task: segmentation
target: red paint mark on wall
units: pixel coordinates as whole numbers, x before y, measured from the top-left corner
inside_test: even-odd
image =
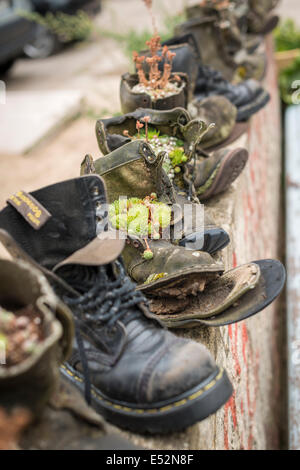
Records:
[[[225,405],[224,410],[224,446],[225,450],[229,450],[230,449],[229,442],[229,428],[228,424],[229,422],[229,412],[232,419],[232,421],[234,429],[238,428],[237,427],[237,410],[236,405],[235,392],[230,399]]]
[[[243,322],[242,325],[242,351],[244,362],[244,363],[247,367],[247,363],[246,348],[249,340],[248,336],[248,332],[247,327],[245,322]]]
[[[233,253],[233,260],[232,265],[233,263],[233,268],[236,268],[237,266],[237,258],[235,250]]]
[[[238,340],[239,324],[235,324],[235,333],[234,346],[234,350],[232,351],[235,362],[235,370],[237,375],[239,376],[241,373],[241,368],[239,360],[238,347]]]
[[[228,419],[229,405],[227,402],[224,407],[224,448],[225,450],[229,450],[229,445],[228,428]]]
[[[269,106],[252,118],[249,133],[249,151],[250,155],[248,164],[245,170],[248,174],[247,179],[248,184],[244,187],[242,197],[243,223],[242,228],[243,243],[245,247],[245,253],[250,254],[252,259],[265,258],[274,255],[276,247],[276,237],[270,238],[270,228],[272,221],[269,198],[270,192],[270,168],[272,168],[272,146],[271,137],[275,138],[274,129],[279,129],[278,119],[280,115],[277,101],[275,98]],[[238,380],[232,379],[236,384],[236,393],[224,408],[224,448],[228,450],[237,444],[236,436],[240,441],[237,447],[251,449],[256,446],[256,430],[257,398],[260,384],[259,379],[259,362],[260,352],[259,347],[250,334],[245,321],[240,324],[228,326],[228,330],[230,354],[232,358],[234,373]],[[269,90],[276,98],[277,92],[277,86],[271,57],[267,80]],[[233,267],[237,267],[237,251],[234,251],[232,257]]]

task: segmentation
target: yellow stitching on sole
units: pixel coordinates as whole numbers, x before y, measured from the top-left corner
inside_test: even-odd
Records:
[[[208,384],[200,390],[186,398],[172,404],[156,409],[138,409],[130,408],[112,403],[106,400],[99,394],[92,390],[92,394],[96,397],[101,401],[110,406],[118,410],[122,410],[128,412],[142,414],[150,414],[167,411],[173,408],[184,405],[189,401],[191,401],[197,398],[202,395],[205,391],[210,389],[221,379],[224,374],[224,370],[221,368],[219,374]],[[72,377],[79,382],[83,383],[83,379],[77,376],[70,371],[63,365],[61,366],[66,372],[66,373]]]

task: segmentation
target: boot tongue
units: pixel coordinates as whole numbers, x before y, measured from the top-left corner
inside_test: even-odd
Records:
[[[55,184],[30,193],[34,199],[21,201],[24,206],[23,213],[10,203],[0,213],[0,230],[3,229],[1,239],[10,252],[5,233],[12,238],[11,244],[15,244],[17,248],[21,248],[25,254],[46,269],[51,270],[57,265],[76,252],[86,246],[96,238],[96,226],[97,222],[96,213],[98,205],[105,207],[106,201],[106,195],[103,181],[96,175],[90,175]],[[40,208],[47,219],[35,227],[32,226],[32,220],[38,219]],[[19,192],[11,198],[17,205],[20,201]],[[29,219],[28,214],[33,215]]]
[[[71,308],[77,309],[78,314],[84,313],[83,319],[102,326],[106,324],[108,328],[112,328],[120,320],[125,326],[135,319],[144,318],[143,310],[138,306],[146,300],[140,292],[136,291],[136,287],[125,274],[123,266],[117,261],[109,265],[99,267],[83,266],[65,266],[60,268],[59,274],[74,290],[78,292],[78,297],[70,297],[68,293],[65,293],[64,300]]]

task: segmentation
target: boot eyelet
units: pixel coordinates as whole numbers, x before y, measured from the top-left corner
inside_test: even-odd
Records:
[[[108,328],[106,328],[106,336],[110,338],[114,337],[117,331],[117,329],[114,325],[114,327]]]
[[[136,249],[137,248],[139,247],[139,243],[135,241],[134,243],[133,241],[133,245]]]
[[[187,119],[185,115],[181,115],[179,118],[179,123],[182,125],[186,125],[187,123]]]
[[[98,196],[100,192],[98,187],[96,186],[92,188],[92,193],[94,196]]]

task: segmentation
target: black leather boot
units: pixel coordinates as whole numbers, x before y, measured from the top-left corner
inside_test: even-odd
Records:
[[[235,85],[226,80],[221,73],[207,66],[200,65],[198,71],[198,76],[195,89],[195,101],[201,101],[209,96],[221,95],[226,97],[231,103],[235,105],[238,111],[237,117],[237,121],[246,121],[254,114],[264,107],[270,101],[270,95],[261,85],[257,80],[250,79]]]
[[[163,328],[148,308],[143,294],[135,290],[135,286],[124,273],[122,262],[118,259],[123,247],[123,240],[114,240],[106,229],[106,196],[103,181],[95,174],[48,186],[29,195],[21,191],[9,199],[8,206],[0,212],[0,239],[13,256],[25,258],[38,266],[46,275],[58,294],[72,310],[77,332],[72,356],[63,368],[63,375],[84,393],[87,401],[108,420],[119,426],[137,432],[165,433],[180,430],[205,418],[219,409],[230,397],[232,388],[225,371],[217,366],[205,347],[192,341],[176,337]]]

